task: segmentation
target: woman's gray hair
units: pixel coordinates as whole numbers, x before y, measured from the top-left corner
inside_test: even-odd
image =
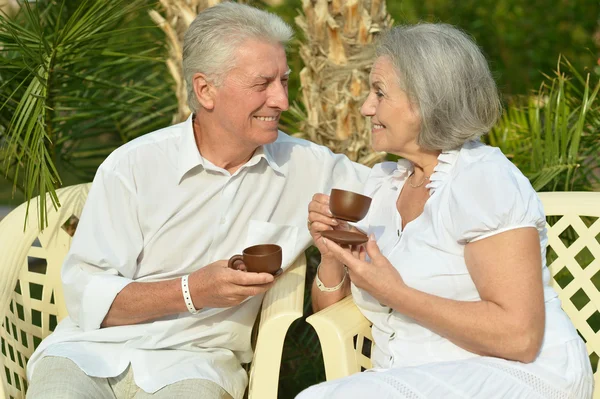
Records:
[[[229,2],[225,2],[206,9],[199,14],[190,25],[184,36],[183,55],[183,74],[187,86],[188,100],[188,105],[192,112],[196,112],[200,109],[200,105],[195,95],[193,85],[193,75],[200,72],[207,75],[213,84],[220,85],[226,75],[236,64],[234,58],[237,47],[244,41],[250,39],[255,39],[268,42],[279,43],[285,47],[293,36],[293,29],[278,16],[246,5]]]
[[[381,38],[377,47],[377,56],[389,57],[396,71],[400,87],[407,93],[410,100],[418,109],[422,120],[418,143],[421,147],[431,150],[449,150],[457,148],[467,141],[477,139],[492,128],[501,114],[502,107],[497,88],[485,58],[480,49],[469,36],[453,26],[442,24],[421,23],[416,25],[394,27]]]

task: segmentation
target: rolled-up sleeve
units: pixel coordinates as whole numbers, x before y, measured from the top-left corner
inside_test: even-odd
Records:
[[[62,268],[62,279],[66,304],[69,316],[84,331],[99,329],[117,294],[131,282],[137,268],[137,259],[143,247],[143,238],[137,214],[138,210],[134,188],[117,172],[103,165],[99,168],[91,188],[84,208],[68,255]]]

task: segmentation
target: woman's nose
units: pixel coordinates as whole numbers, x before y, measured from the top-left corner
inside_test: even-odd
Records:
[[[374,94],[370,93],[362,105],[360,111],[363,116],[373,116],[375,113],[375,109]]]

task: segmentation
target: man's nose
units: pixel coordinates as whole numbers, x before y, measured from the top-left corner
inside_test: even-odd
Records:
[[[280,82],[273,85],[272,86],[268,96],[267,102],[267,106],[280,109],[281,111],[285,111],[289,109],[288,93],[286,87]]]

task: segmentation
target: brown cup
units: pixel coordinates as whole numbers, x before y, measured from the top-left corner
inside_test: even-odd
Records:
[[[357,222],[363,219],[366,215],[369,209],[372,199],[364,195],[349,191],[337,189],[332,189],[330,197],[330,205],[329,203],[330,210],[334,217],[346,221]]]
[[[235,255],[230,258],[227,266],[237,270],[236,263],[242,261],[245,265],[247,271],[259,273],[262,272],[273,274],[277,273],[281,267],[282,261],[282,249],[280,246],[273,244],[262,244],[249,247],[243,250],[242,255]]]

